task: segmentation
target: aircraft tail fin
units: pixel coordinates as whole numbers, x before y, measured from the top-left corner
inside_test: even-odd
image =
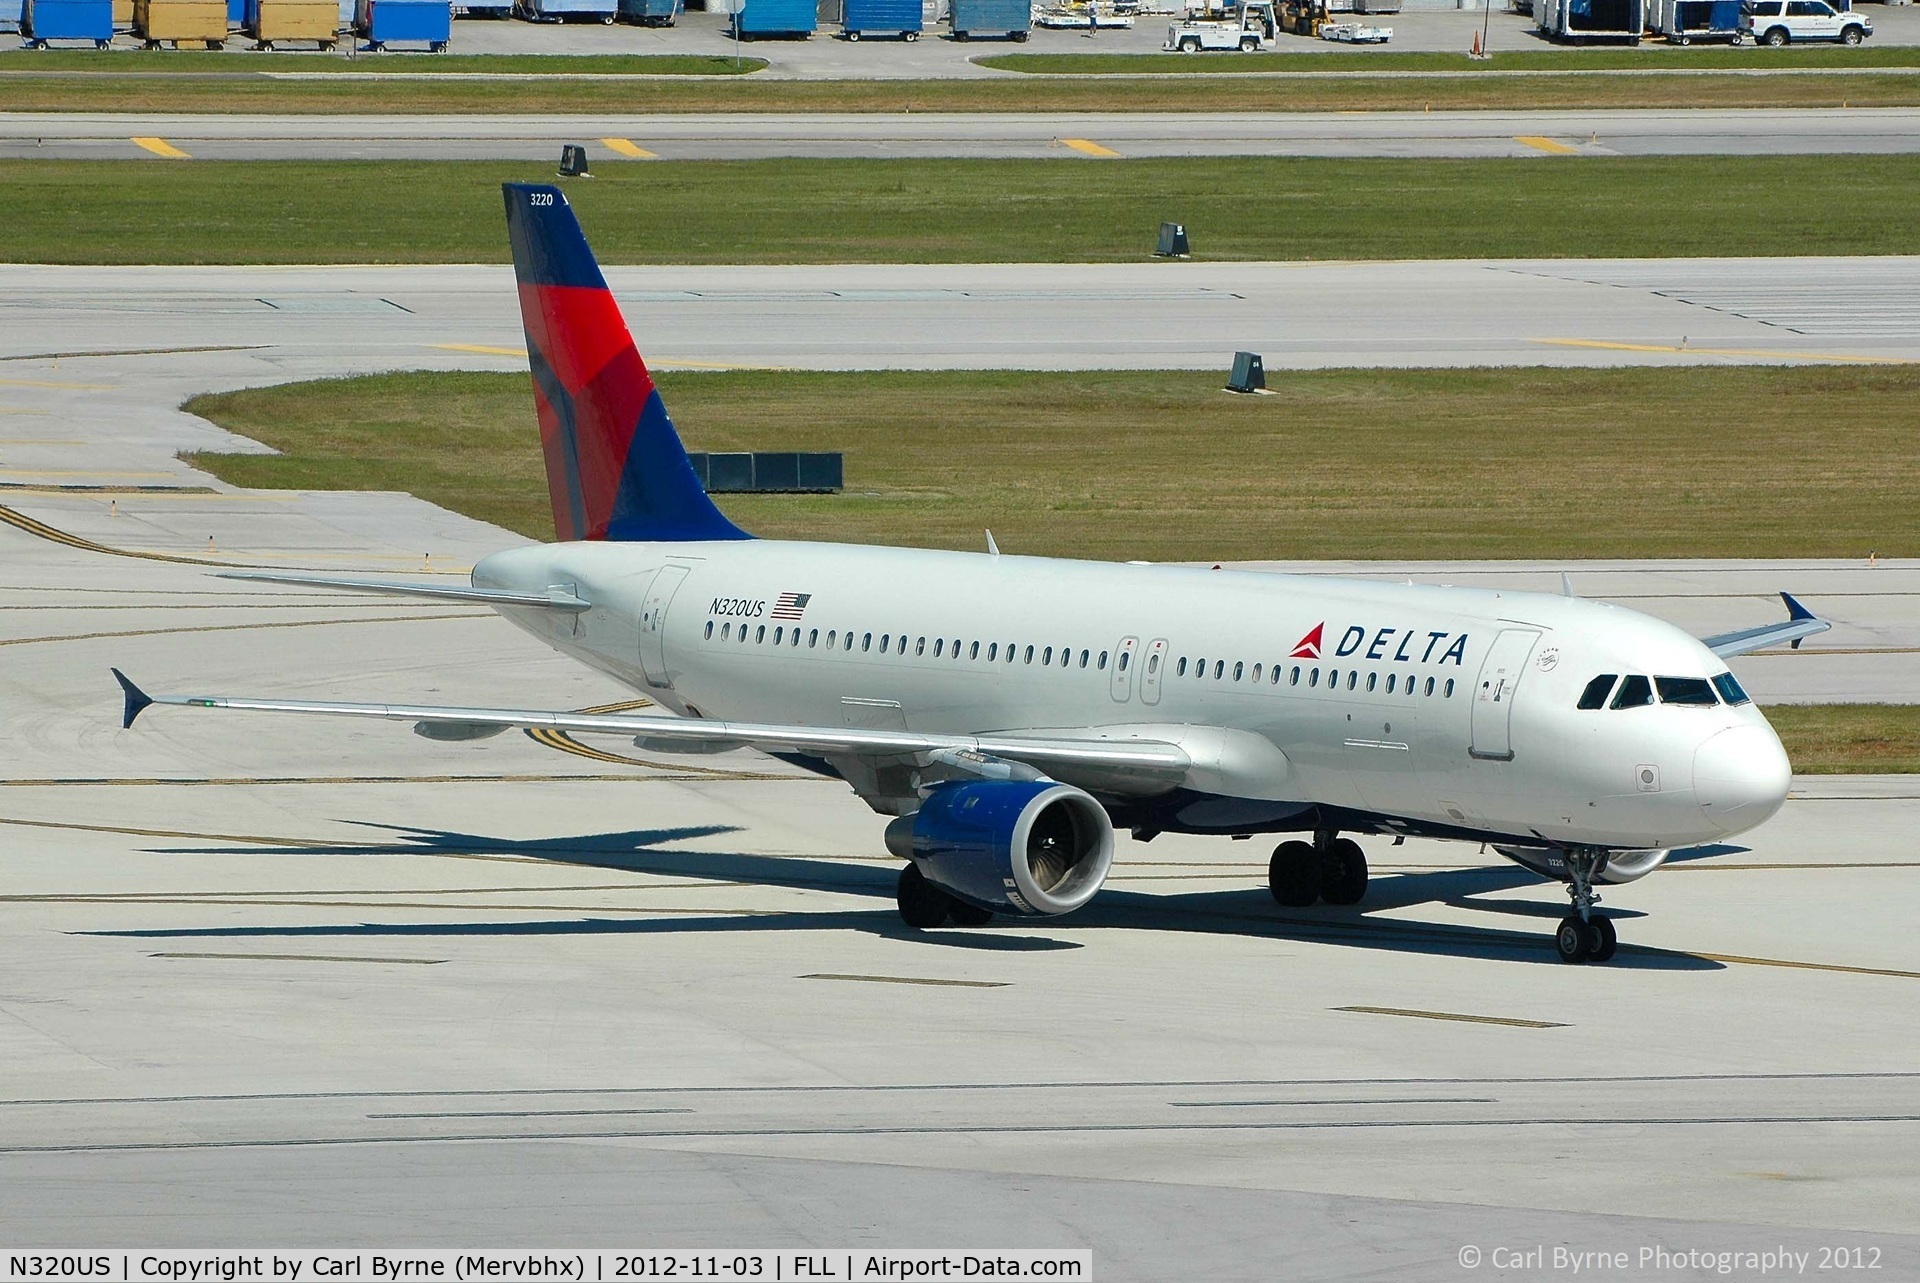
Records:
[[[698,479],[566,197],[555,186],[508,183],[503,191],[556,531],[559,540],[698,541],[749,539],[713,504]]]

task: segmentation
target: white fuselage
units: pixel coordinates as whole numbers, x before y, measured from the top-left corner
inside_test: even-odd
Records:
[[[1086,731],[1171,740],[1188,749],[1197,826],[1230,832],[1238,812],[1259,832],[1260,803],[1303,803],[1525,842],[1627,849],[1667,848],[1716,839],[1761,823],[1785,799],[1787,760],[1766,720],[1752,704],[1577,710],[1582,689],[1599,673],[1712,679],[1726,666],[1694,637],[1627,608],[1560,596],[1299,576],[861,546],[757,541],[680,544],[571,543],[522,548],[488,557],[473,573],[476,586],[539,594],[559,586],[593,603],[585,613],[502,608],[521,627],[684,715],[764,723],[867,726],[956,734]]]

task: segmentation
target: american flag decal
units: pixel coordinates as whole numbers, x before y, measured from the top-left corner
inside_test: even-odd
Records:
[[[787,592],[780,594],[771,611],[771,618],[783,620],[801,620],[812,594]]]

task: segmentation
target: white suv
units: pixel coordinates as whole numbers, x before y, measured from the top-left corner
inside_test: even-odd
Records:
[[[1820,40],[1836,41],[1856,46],[1872,33],[1872,21],[1863,15],[1852,12],[1838,12],[1823,0],[1748,0],[1743,6],[1741,25],[1757,42],[1773,46],[1784,46],[1791,41]]]

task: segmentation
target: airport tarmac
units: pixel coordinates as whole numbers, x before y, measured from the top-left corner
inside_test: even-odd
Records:
[[[1099,1279],[1452,1278],[1467,1247],[1565,1245],[1586,1251],[1875,1250],[1888,1279],[1920,1272],[1916,985],[1907,906],[1920,788],[1910,777],[1801,777],[1775,821],[1604,896],[1625,943],[1608,969],[1559,965],[1546,936],[1566,897],[1475,847],[1367,841],[1377,880],[1362,909],[1278,910],[1263,886],[1267,844],[1181,838],[1122,844],[1115,880],[1089,910],[1062,920],[914,934],[899,927],[877,819],[840,787],[751,754],[661,759],[616,740],[430,743],[392,727],[157,709],[123,732],[109,664],[157,689],[578,708],[636,698],[482,611],[214,579],[227,564],[450,576],[516,537],[402,495],[238,492],[184,466],[175,452],[245,444],[172,408],[190,391],[403,365],[515,367],[488,290],[512,297],[503,268],[106,271],[0,268],[9,352],[0,352],[0,710],[0,1236],[17,1245],[1091,1246]],[[1837,622],[1800,652],[1734,661],[1760,698],[1920,698],[1920,561],[1291,566],[1555,590],[1566,568],[1576,588],[1709,631],[1777,618],[1785,587]],[[934,365],[934,311],[888,294],[862,303],[844,270],[791,269],[767,298],[717,309],[762,318],[769,364],[861,364],[891,314],[909,361]],[[1157,266],[1074,278],[1059,268],[961,269],[1038,292],[998,308],[1104,307]],[[744,277],[615,273],[638,329],[654,297]],[[815,335],[837,280],[872,336],[823,352]],[[713,323],[673,328],[679,358],[734,360]],[[1752,1279],[1706,1265],[1623,1276]],[[1587,287],[1603,299],[1658,295],[1619,283]],[[1086,366],[1095,353],[1059,346],[1040,356]],[[1911,261],[1876,261],[1891,284]]]
[[[1844,154],[1911,154],[1920,150],[1920,109],[1837,109],[1778,110],[1235,113],[701,114],[576,116],[530,115],[206,115],[74,113],[0,113],[0,158],[180,160],[467,159],[552,161],[566,142],[585,145],[595,165],[631,164],[638,160],[809,158],[1073,158],[1078,160],[1249,155],[1272,156],[1479,158],[1499,157]]]

